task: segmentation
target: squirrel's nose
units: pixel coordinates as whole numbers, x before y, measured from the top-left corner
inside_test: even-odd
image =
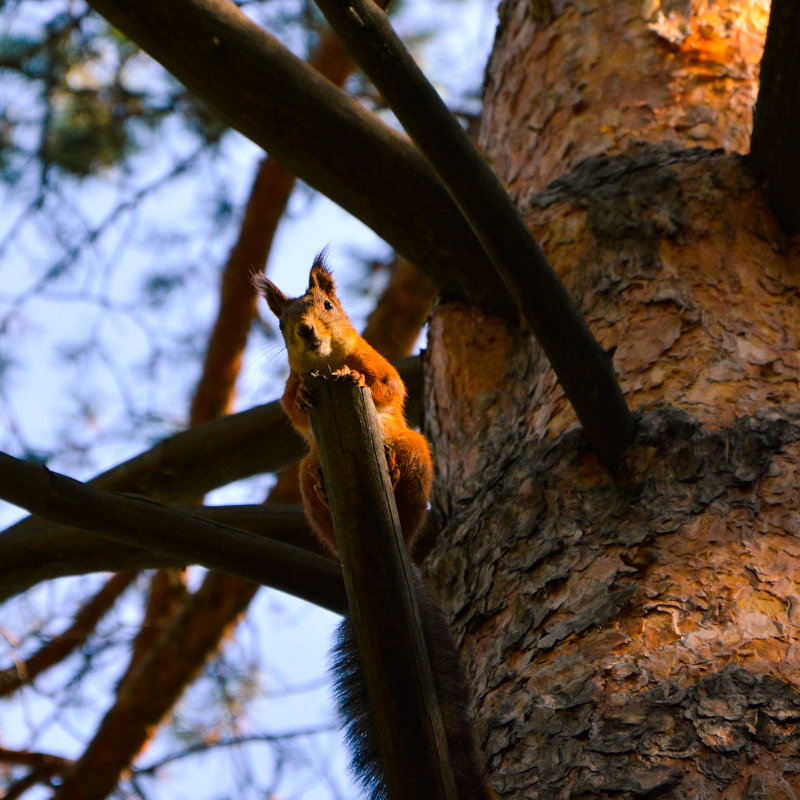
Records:
[[[311,342],[315,339],[314,331],[312,326],[306,323],[302,323],[298,325],[297,331],[299,336],[304,339]]]

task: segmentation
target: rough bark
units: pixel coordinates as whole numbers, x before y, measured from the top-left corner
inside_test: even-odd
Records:
[[[429,566],[450,608],[479,702],[484,750],[500,795],[517,798],[790,798],[800,792],[796,754],[799,701],[796,518],[800,432],[798,412],[799,249],[789,246],[742,156],[708,147],[746,148],[764,3],[655,3],[645,19],[639,3],[505,2],[488,78],[482,142],[533,230],[604,347],[615,347],[615,366],[640,430],[617,481],[606,476],[581,442],[573,415],[534,341],[500,320],[454,303],[441,304],[431,322],[427,419],[439,473],[435,505],[445,525]],[[684,27],[686,36],[675,44],[663,41],[667,31]]]
[[[759,64],[769,12],[769,0],[718,3],[711,0],[654,0],[646,3],[627,1],[611,3],[540,0],[534,3],[502,2],[498,38],[487,71],[484,101],[490,113],[483,118],[481,145],[511,194],[540,190],[586,158],[602,152],[619,152],[631,141],[641,140],[744,152],[748,151]]]

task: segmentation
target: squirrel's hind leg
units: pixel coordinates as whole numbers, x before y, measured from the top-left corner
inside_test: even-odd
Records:
[[[316,451],[312,450],[309,454],[302,459],[299,466],[300,487],[307,519],[312,529],[323,544],[333,554],[337,554],[336,543],[331,514],[326,495],[319,457]]]
[[[415,538],[425,520],[432,479],[432,463],[427,443],[422,435],[411,429],[406,429],[393,438],[390,445],[397,477],[394,482],[394,491],[399,519],[408,550],[411,552]]]

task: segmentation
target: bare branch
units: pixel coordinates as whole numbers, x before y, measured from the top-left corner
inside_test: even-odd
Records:
[[[186,561],[167,554],[123,543],[73,527],[32,518],[28,525],[15,527],[0,536],[0,602],[20,593],[45,580],[91,572],[136,570],[187,566]],[[321,553],[316,540],[308,529],[302,509],[297,506],[257,506],[195,507],[181,509],[193,516],[203,518],[302,548],[314,553]],[[209,546],[226,547],[223,541]],[[42,553],[47,553],[49,558],[42,558]]]
[[[112,791],[120,776],[153,733],[153,729],[174,704],[187,684],[187,678],[195,675],[219,644],[220,638],[246,608],[258,587],[251,584],[249,593],[229,590],[242,585],[240,579],[212,572],[197,592],[190,596],[182,609],[148,652],[144,653],[139,665],[118,688],[115,702],[103,718],[86,750],[74,764],[53,796],[54,800],[103,800]]]
[[[190,416],[190,426],[197,426],[230,412],[235,383],[240,371],[248,333],[256,311],[257,293],[250,278],[254,270],[263,271],[276,229],[295,183],[295,177],[271,159],[264,158],[258,168],[247,204],[236,244],[232,250],[223,271],[218,314],[209,341],[201,378],[193,397]]]
[[[800,140],[800,60],[797,56],[797,47],[800,40],[800,5],[794,0],[772,0],[770,19],[760,73],[760,86],[754,117],[754,124],[751,142],[751,153],[755,169],[766,182],[768,197],[774,212],[788,234],[800,232],[800,162],[797,157]]]
[[[0,747],[0,761],[7,763],[23,765],[38,768],[45,766],[50,766],[52,772],[63,771],[73,763],[67,759],[47,753],[15,750]]]
[[[379,425],[369,389],[334,377],[315,377],[309,383],[315,401],[309,415],[319,451],[353,622],[390,799],[453,800],[457,795],[443,720],[424,639],[418,604],[413,589],[414,582],[394,502]]]
[[[247,203],[236,243],[231,251],[223,271],[219,311],[210,337],[201,379],[193,398],[190,419],[190,426],[202,424],[229,412],[249,329],[256,311],[257,295],[251,279],[253,271],[264,271],[274,236],[296,182],[296,177],[268,156],[259,165]],[[310,65],[339,87],[351,72],[353,64],[344,51],[338,38],[328,30],[309,60]]]
[[[234,415],[230,415],[181,432],[164,440],[148,451],[96,477],[91,483],[99,488],[115,491],[124,491],[174,503],[191,502],[215,488],[250,476],[274,471],[300,457],[306,447],[289,423],[278,400]]]
[[[52,521],[82,528],[126,544],[146,548],[185,564],[198,564],[263,585],[281,589],[333,610],[345,607],[339,568],[333,561],[297,548],[175,510],[145,499],[102,491],[59,474],[0,453],[0,497]]]
[[[534,240],[500,182],[397,37],[386,15],[369,0],[352,0],[345,5],[337,0],[316,0],[318,5],[352,56],[368,74],[440,178],[469,223],[522,316],[527,321],[542,346],[595,451],[605,464],[614,470],[634,435],[634,420],[618,385],[610,357],[595,339],[537,242]]]
[[[0,747],[0,763],[23,765],[30,768],[30,772],[23,778],[10,786],[4,795],[4,800],[15,800],[34,786],[41,783],[49,783],[53,775],[62,775],[69,770],[73,762],[67,759],[47,753],[28,751],[18,751]]]
[[[508,300],[468,225],[413,145],[319,75],[226,0],[91,0],[90,5],[152,56],[231,125],[258,144],[286,168],[356,216],[431,277],[443,290],[473,303],[482,303],[501,311],[508,311]]]

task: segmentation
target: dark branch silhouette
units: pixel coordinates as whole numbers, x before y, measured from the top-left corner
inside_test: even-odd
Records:
[[[509,307],[505,289],[492,272],[489,262],[464,219],[415,147],[296,57],[227,0],[92,0],[90,5],[145,50],[228,123],[263,148],[283,166],[360,219],[428,275],[444,291],[471,302],[507,312]]]
[[[11,530],[0,535],[0,601],[4,601],[41,582],[61,577],[103,571],[125,571],[186,566],[188,562],[180,557],[107,538],[76,527],[33,518],[26,526]],[[318,555],[322,551],[309,530],[301,506],[255,505],[210,507],[188,507],[180,509],[188,514],[298,547]],[[222,539],[219,543],[209,542],[209,546],[226,547]],[[48,558],[42,558],[41,553],[48,553]]]
[[[800,231],[800,164],[797,155],[800,138],[800,60],[797,55],[797,48],[800,41],[800,7],[795,0],[772,0],[770,19],[760,73],[760,86],[754,117],[754,124],[751,142],[751,153],[755,169],[765,181],[770,204],[787,233],[793,234]]]
[[[368,74],[448,190],[490,258],[512,301],[535,333],[599,458],[614,469],[633,437],[634,423],[615,376],[610,357],[595,339],[536,241],[531,235],[497,177],[435,91],[395,33],[386,15],[368,0],[354,0],[344,5],[336,0],[316,0],[318,5],[352,56]]]
[[[329,559],[300,549],[181,512],[146,499],[106,492],[46,469],[0,453],[0,497],[52,521],[78,527],[124,543],[150,549],[186,564],[200,564],[240,578],[287,591],[334,610],[345,607],[338,565]]]
[[[351,381],[318,376],[309,380],[313,405],[309,414],[319,453],[351,610],[352,619],[389,796],[423,800],[457,800],[456,786],[447,745],[442,709],[439,705],[424,637],[414,582],[387,469],[384,447],[370,390]]]

